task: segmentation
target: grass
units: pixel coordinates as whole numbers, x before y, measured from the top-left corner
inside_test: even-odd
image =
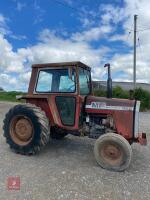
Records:
[[[25,93],[21,92],[12,91],[10,92],[0,92],[0,101],[5,101],[14,102],[18,102],[20,101],[16,99],[16,95],[22,95]]]

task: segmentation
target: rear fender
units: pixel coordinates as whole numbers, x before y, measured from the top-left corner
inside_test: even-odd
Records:
[[[39,107],[44,111],[45,111],[46,115],[48,118],[50,122],[51,126],[53,126],[55,124],[54,119],[52,112],[52,110],[50,106],[49,107],[48,99],[46,98],[38,98],[40,99],[32,98],[26,98],[26,102],[29,103],[33,104]]]

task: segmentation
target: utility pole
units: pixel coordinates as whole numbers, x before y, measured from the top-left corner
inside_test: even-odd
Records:
[[[134,15],[134,50],[133,65],[133,77],[134,91],[136,88],[136,40],[137,26],[137,15]]]

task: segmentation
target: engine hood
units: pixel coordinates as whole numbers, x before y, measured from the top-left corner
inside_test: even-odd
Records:
[[[92,96],[88,96],[86,100],[86,103],[85,108],[89,110],[111,110],[128,111],[133,111],[134,109],[135,104],[135,100],[122,99],[114,98],[98,97]]]
[[[116,132],[124,136],[126,139],[137,138],[138,130],[138,124],[139,102],[137,102],[134,100],[122,99],[114,98],[98,97],[92,96],[88,96],[86,100],[85,111],[88,115],[103,115],[111,117],[113,120],[114,125]],[[137,114],[137,118],[136,116]]]

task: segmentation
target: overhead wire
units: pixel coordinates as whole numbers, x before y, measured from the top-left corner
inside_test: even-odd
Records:
[[[129,31],[126,39],[126,42],[128,42],[130,34],[131,34],[131,31]]]
[[[139,47],[139,56],[142,62],[143,58],[143,49],[141,43],[141,41],[138,33],[137,38],[138,46],[136,47]]]
[[[73,6],[61,1],[57,0],[51,0],[51,1],[63,6],[68,8],[69,9],[73,10],[77,12],[81,12],[81,9],[79,9]],[[125,29],[128,30],[128,34],[126,39],[126,43],[129,39],[129,37],[134,30],[133,31],[132,26],[130,29],[128,28]],[[144,28],[146,29],[141,29],[137,30],[137,32],[146,31],[146,30],[150,30],[150,28]],[[142,54],[141,46],[139,38],[138,39],[138,45],[140,49],[140,50]],[[87,14],[93,17],[93,15],[92,15],[89,13]]]
[[[67,9],[71,9],[78,12],[81,12],[81,9],[79,9],[64,2],[57,0],[51,0],[51,1],[63,6],[69,8]],[[89,11],[88,14],[89,15],[94,18],[100,19],[101,18],[97,16],[93,16]],[[130,32],[134,31],[132,30],[132,26],[130,29],[128,28],[125,29],[128,30]],[[130,35],[130,34],[129,33],[129,35]]]
[[[51,0],[52,2],[56,2],[58,4],[73,10],[79,12],[81,12],[81,9],[79,9],[73,6],[61,1],[57,0]],[[137,32],[141,32],[150,30],[150,27],[146,28],[145,28],[137,30]],[[133,32],[135,30],[127,28],[125,29],[129,31],[129,32]],[[89,13],[87,14],[90,15],[92,18],[93,16],[93,15]],[[98,17],[93,17],[96,18],[100,18]]]
[[[51,0],[51,1],[60,5],[68,8],[69,9],[73,10],[77,12],[81,12],[81,9],[79,9],[73,6],[59,0]],[[126,28],[126,32],[127,30],[128,32],[126,40],[126,43],[128,41],[132,31],[134,31],[132,29],[132,25],[130,29],[128,28]],[[91,16],[92,18],[93,16],[93,15],[89,13],[87,15]],[[93,17],[96,18],[100,19],[100,17]]]
[[[146,29],[141,29],[137,30],[137,32],[141,32],[150,30],[150,28],[144,28]]]
[[[68,8],[79,12],[80,10],[81,12],[81,10],[68,4],[67,4],[64,2],[57,0],[52,0],[50,1],[56,2],[56,3]]]
[[[75,7],[64,2],[57,0],[50,0],[58,4],[68,8],[69,9],[70,9],[76,12],[81,12],[81,9]],[[143,53],[140,40],[139,35],[137,40],[140,54],[140,58],[142,61],[142,55]],[[124,30],[128,31],[128,34],[126,40],[127,43],[131,34],[134,30],[131,28],[133,27],[129,28],[131,29],[127,28]],[[150,27],[147,27],[146,29],[146,27],[142,29],[142,28],[141,26],[139,30],[137,30],[137,33],[141,32],[148,31],[150,30]],[[93,17],[91,18],[99,19],[101,18],[97,16],[93,16],[89,11],[87,15]]]
[[[73,10],[77,12],[83,12],[83,10],[79,8],[73,6],[61,1],[57,0],[51,0],[51,2],[53,2],[65,7],[69,9]],[[100,17],[98,16],[93,16],[93,13],[92,15],[89,11],[86,15],[87,15],[95,19],[98,19],[99,21]],[[85,14],[84,12],[83,14]]]
[[[139,37],[137,38],[138,46],[136,47],[139,47],[139,55],[141,56],[139,56],[142,61],[142,56],[143,52],[142,54],[142,49]]]

